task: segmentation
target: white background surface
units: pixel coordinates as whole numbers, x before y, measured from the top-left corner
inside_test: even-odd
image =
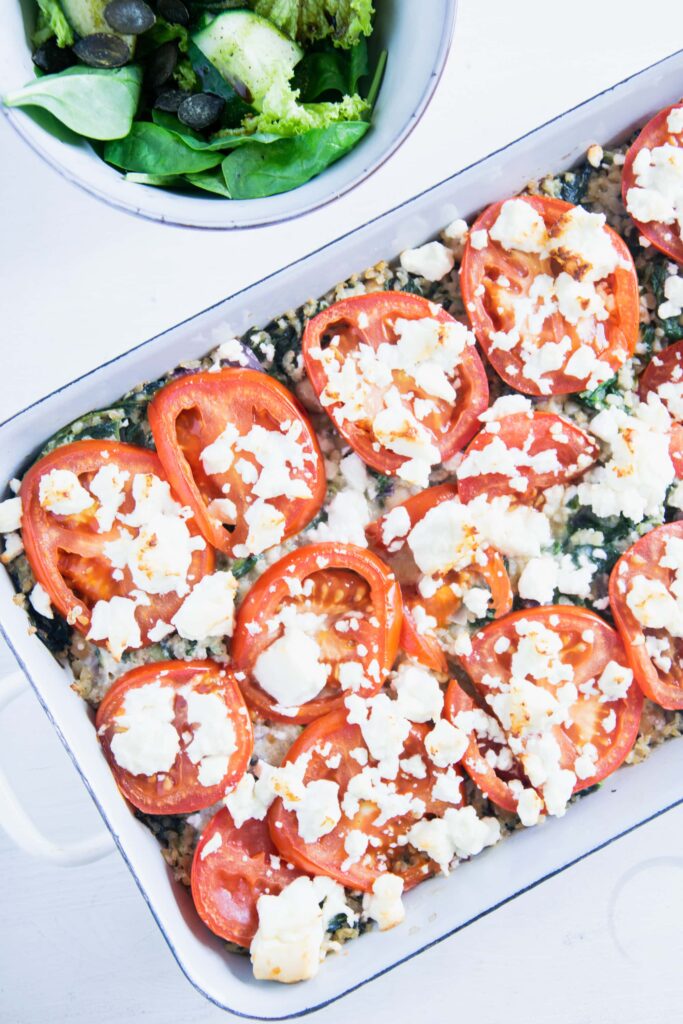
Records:
[[[569,0],[561,5],[539,0],[463,0],[447,70],[429,111],[401,151],[369,181],[336,204],[284,227],[223,235],[166,228],[111,210],[70,186],[43,165],[0,122],[0,297],[4,388],[0,419],[43,394],[354,226],[683,45],[681,0]],[[683,945],[683,809],[677,809],[606,848],[370,986],[308,1019],[329,1024],[363,1015],[374,1024],[401,1024],[428,1016],[430,1021],[470,1020],[486,1024],[631,1024],[643,1020],[671,1024],[683,1018],[679,976]],[[69,871],[51,867],[19,853],[0,831],[0,1021],[4,1024],[161,1022],[208,1024],[230,1018],[199,996],[179,972],[120,857],[113,854],[98,864]],[[101,827],[96,813],[34,698],[26,693],[0,721],[0,760],[38,821],[54,839],[85,836]],[[406,0],[426,15],[430,0]],[[11,667],[8,653],[0,650],[0,670]]]

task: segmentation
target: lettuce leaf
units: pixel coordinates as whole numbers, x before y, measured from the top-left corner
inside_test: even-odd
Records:
[[[369,36],[372,31],[372,19],[374,12],[371,0],[254,0],[253,6],[258,14],[269,19],[291,38],[305,44],[328,38],[337,46],[348,48],[356,44],[361,36]]]
[[[293,91],[286,82],[276,94],[271,86],[262,111],[246,117],[243,122],[244,129],[248,132],[270,133],[282,136],[292,136],[299,135],[314,129],[323,129],[337,122],[362,120],[370,108],[368,102],[357,95],[347,95],[339,102],[323,102],[302,104],[298,102],[298,91]]]
[[[37,0],[39,11],[36,28],[32,38],[33,45],[39,45],[54,36],[58,45],[63,48],[72,45],[74,41],[74,35],[58,0]]]

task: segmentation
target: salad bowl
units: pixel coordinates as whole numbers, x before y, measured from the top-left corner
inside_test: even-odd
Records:
[[[266,225],[294,218],[327,204],[355,187],[383,164],[397,150],[417,124],[433,96],[447,58],[456,15],[457,0],[429,0],[429,17],[415,18],[415,6],[395,0],[384,0],[376,5],[375,26],[370,43],[371,52],[387,51],[387,64],[368,133],[350,153],[309,182],[292,191],[263,199],[231,200],[172,192],[132,182],[98,156],[87,140],[67,132],[45,127],[45,120],[26,109],[0,107],[9,124],[44,162],[73,184],[110,205],[145,218],[178,226],[212,229],[233,229]],[[34,0],[21,0],[8,5],[4,18],[5,30],[0,38],[0,96],[17,89],[34,78],[29,36],[36,7]]]

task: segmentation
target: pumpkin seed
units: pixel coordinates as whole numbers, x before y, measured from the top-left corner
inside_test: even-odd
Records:
[[[182,123],[195,130],[203,130],[216,121],[223,109],[225,102],[221,97],[210,93],[198,93],[189,96],[180,103],[177,112],[178,118]]]
[[[139,35],[149,29],[156,23],[156,17],[151,7],[143,0],[110,0],[104,10],[104,18],[113,30],[125,34]]]
[[[189,11],[183,0],[159,0],[157,7],[159,13],[167,22],[178,24],[185,27],[189,25],[190,19]]]
[[[152,54],[147,62],[146,79],[151,88],[158,89],[170,79],[176,66],[178,55],[177,42],[169,40],[158,47]]]
[[[60,47],[53,36],[38,47],[32,54],[32,60],[36,67],[47,74],[53,74],[61,72],[75,63],[75,58],[71,49],[67,47]]]
[[[113,68],[120,67],[127,63],[131,55],[128,45],[119,36],[107,33],[95,33],[79,39],[74,45],[73,51],[82,62],[94,68]]]
[[[177,113],[179,106],[190,94],[186,92],[178,89],[167,89],[160,93],[155,100],[154,107],[159,110],[171,113]]]

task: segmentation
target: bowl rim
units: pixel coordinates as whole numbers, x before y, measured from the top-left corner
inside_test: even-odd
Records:
[[[350,192],[380,169],[405,142],[422,118],[442,77],[453,37],[459,0],[444,0],[442,23],[443,27],[432,70],[411,116],[384,151],[370,163],[362,165],[358,173],[340,187],[323,196],[304,203],[299,207],[286,213],[256,212],[261,200],[243,200],[243,209],[254,206],[255,213],[240,216],[238,220],[211,216],[210,209],[224,210],[228,216],[232,202],[199,197],[186,197],[196,204],[195,209],[206,211],[207,216],[199,220],[189,215],[168,215],[154,204],[148,205],[142,200],[146,186],[128,184],[131,189],[131,200],[111,192],[91,180],[88,174],[76,170],[50,151],[43,139],[53,139],[49,132],[23,113],[22,108],[9,108],[0,103],[0,110],[10,126],[43,163],[72,185],[109,207],[152,222],[180,228],[214,231],[229,231],[270,226],[288,222],[322,208]],[[94,153],[94,159],[104,166],[104,162]]]

